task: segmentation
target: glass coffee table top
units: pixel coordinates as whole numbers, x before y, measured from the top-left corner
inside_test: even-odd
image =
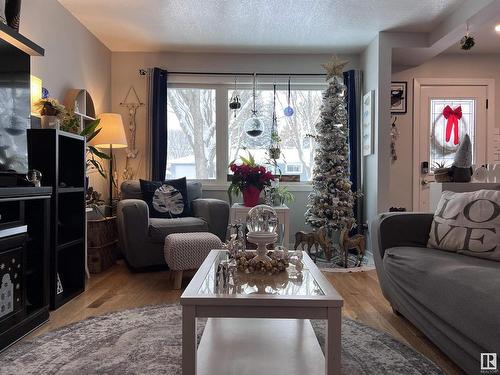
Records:
[[[229,261],[229,255],[227,251],[220,251],[211,266],[198,291],[198,295],[249,295],[253,294],[266,295],[297,296],[324,296],[325,294],[311,272],[305,267],[299,272],[296,271],[294,266],[290,265],[286,271],[272,275],[265,275],[257,273],[248,274],[241,271],[236,270],[229,272],[225,282],[221,281],[217,281],[217,270],[220,264]]]

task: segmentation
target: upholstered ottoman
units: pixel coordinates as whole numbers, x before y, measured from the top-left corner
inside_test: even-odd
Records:
[[[192,270],[199,268],[209,253],[213,249],[220,249],[222,245],[221,240],[214,234],[206,232],[194,232],[192,233],[176,233],[166,236],[164,244],[164,254],[166,263],[173,272],[174,278],[174,289],[181,289],[183,271]]]

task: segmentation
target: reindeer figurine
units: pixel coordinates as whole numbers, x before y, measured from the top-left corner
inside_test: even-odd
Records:
[[[332,251],[332,247],[327,235],[326,229],[322,227],[316,231],[308,233],[309,232],[300,231],[295,234],[295,240],[294,251],[300,246],[303,251],[304,249],[304,245],[306,246],[306,250],[308,254],[312,256],[311,249],[315,247],[314,260],[315,262],[318,252],[318,247],[321,247],[325,253],[325,257],[329,260],[331,259]]]
[[[343,253],[344,257],[344,265],[347,269],[348,253],[350,249],[356,249],[358,252],[357,262],[355,266],[360,266],[363,259],[365,255],[366,242],[365,235],[357,234],[352,237],[349,237],[349,230],[345,229],[341,231],[339,241],[340,248]]]

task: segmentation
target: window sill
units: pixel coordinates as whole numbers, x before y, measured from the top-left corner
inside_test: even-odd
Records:
[[[312,184],[309,182],[297,182],[293,183],[291,182],[287,183],[284,182],[279,185],[285,187],[291,192],[308,192],[312,191]],[[204,182],[201,189],[208,191],[227,191],[230,184],[228,183],[223,184],[217,183],[208,183]]]

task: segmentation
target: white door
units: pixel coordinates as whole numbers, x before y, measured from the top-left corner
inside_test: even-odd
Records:
[[[468,134],[472,142],[473,150],[473,164],[480,165],[486,163],[487,127],[487,86],[475,85],[421,85],[419,93],[415,92],[419,97],[415,115],[419,117],[415,124],[418,128],[418,136],[415,143],[415,167],[414,176],[418,176],[414,181],[414,190],[416,194],[414,201],[414,211],[429,212],[429,184],[434,182],[433,171],[440,166],[450,167],[453,162],[456,151],[465,134]]]

